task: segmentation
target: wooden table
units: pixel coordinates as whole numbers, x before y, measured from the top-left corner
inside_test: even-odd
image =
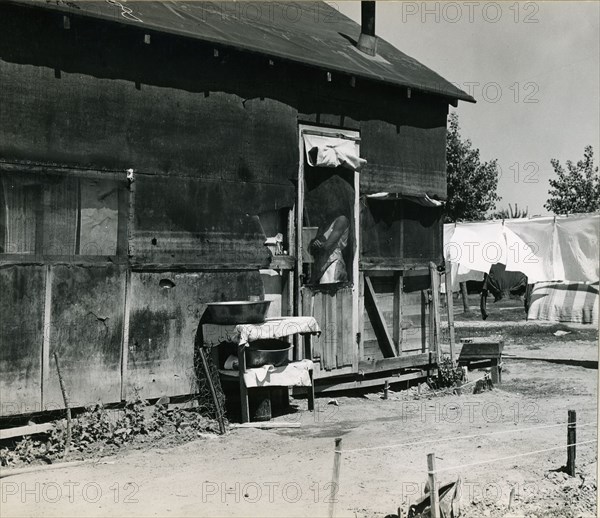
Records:
[[[302,337],[304,346],[304,359],[312,360],[313,356],[312,341],[312,335],[318,335],[321,331],[314,317],[283,317],[281,318],[271,318],[262,323],[256,324],[240,324],[233,326],[227,334],[232,342],[237,343],[238,371],[230,370],[220,370],[220,373],[226,376],[236,376],[239,380],[239,385],[241,404],[241,422],[245,423],[250,421],[248,389],[244,380],[244,373],[248,373],[246,358],[246,351],[250,342],[262,339],[275,339],[298,335]],[[313,371],[309,368],[310,385],[307,389],[308,407],[309,411],[314,411],[314,392]],[[268,386],[293,386],[291,385],[264,385]]]

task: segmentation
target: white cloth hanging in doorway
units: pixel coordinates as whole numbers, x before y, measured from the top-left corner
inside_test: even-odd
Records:
[[[309,165],[315,167],[329,167],[334,168],[340,166],[353,170],[360,170],[363,165],[366,164],[366,160],[359,157],[359,149],[357,144],[354,140],[332,137],[328,137],[316,135],[303,134],[306,153],[306,159]]]

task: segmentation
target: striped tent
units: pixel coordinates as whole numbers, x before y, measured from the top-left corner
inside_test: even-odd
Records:
[[[598,325],[599,311],[599,282],[591,283],[577,283],[561,281],[537,282],[533,288],[528,313],[528,320],[541,320],[557,322],[573,322]]]

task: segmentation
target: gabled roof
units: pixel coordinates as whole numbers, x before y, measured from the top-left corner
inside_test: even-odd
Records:
[[[377,57],[371,57],[357,50],[355,45],[360,33],[360,26],[324,2],[249,2],[141,1],[111,0],[99,1],[77,0],[15,0],[10,3],[36,7],[107,20],[150,30],[172,34],[262,54],[266,56],[301,63],[332,72],[340,72],[359,77],[431,93],[455,100],[475,102],[473,98],[433,71],[379,37]]]

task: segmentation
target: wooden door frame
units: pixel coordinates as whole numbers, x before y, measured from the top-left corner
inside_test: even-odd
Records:
[[[304,182],[305,156],[303,135],[308,134],[334,138],[343,138],[355,141],[360,154],[360,131],[354,130],[318,126],[307,124],[299,124],[298,136],[299,152],[299,162],[297,192],[295,216],[296,238],[295,242],[296,264],[294,279],[295,290],[294,297],[295,313],[300,315],[302,311],[301,296],[301,280],[303,251],[302,234],[304,203]],[[354,188],[355,192],[354,207],[354,251],[352,267],[352,347],[356,347],[352,362],[352,370],[357,371],[359,358],[358,349],[359,295],[359,271],[360,249],[360,175],[359,171],[354,171]]]

